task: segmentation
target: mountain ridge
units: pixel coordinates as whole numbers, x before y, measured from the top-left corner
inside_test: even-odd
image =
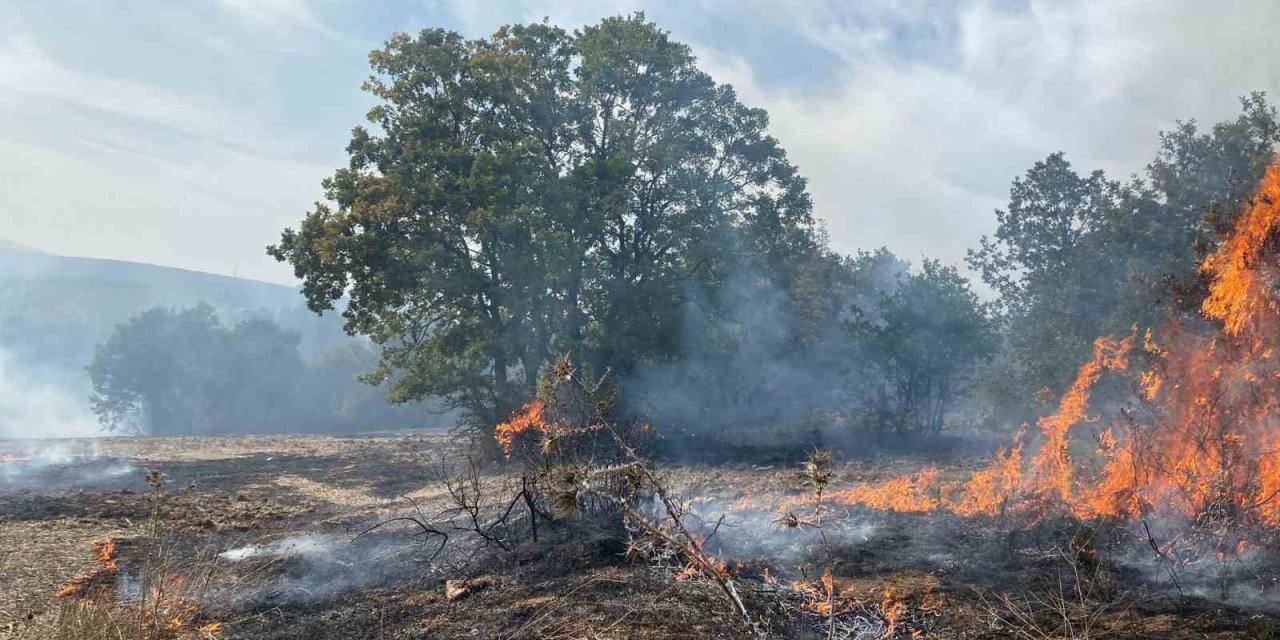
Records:
[[[232,280],[260,285],[266,285],[296,291],[296,286],[233,275],[220,274],[199,270],[125,259],[78,256],[55,253],[38,249],[0,237],[0,263],[7,258],[13,259],[15,255],[27,258],[54,259],[92,263],[119,265],[124,268],[143,268],[178,272],[203,277]]]

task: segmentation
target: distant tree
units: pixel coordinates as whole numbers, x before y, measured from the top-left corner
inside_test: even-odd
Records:
[[[153,424],[177,432],[203,432],[209,430],[208,420],[216,404],[217,388],[221,383],[211,375],[215,368],[209,359],[222,352],[223,342],[222,329],[213,309],[207,304],[184,310],[153,309],[144,312],[117,327],[106,342],[99,346],[88,370],[94,389],[92,407],[102,423],[109,428],[148,430]]]
[[[975,370],[994,354],[998,343],[994,323],[988,310],[956,269],[927,258],[916,273],[887,251],[860,254],[850,262],[860,289],[856,316],[850,323],[859,364],[851,381],[859,406],[853,411],[855,424],[878,432],[932,436],[939,433],[958,399],[967,395]]]
[[[1012,350],[1021,357],[1022,376],[1043,386],[1063,384],[1080,364],[1079,359],[1099,333],[1105,332],[1123,286],[1121,247],[1100,251],[1096,244],[1116,206],[1118,185],[1107,180],[1100,170],[1081,177],[1059,152],[1034,165],[1012,184],[1008,209],[996,211],[997,230],[994,238],[983,237],[979,250],[970,252],[969,263],[999,295],[997,303],[1009,321],[1007,339]],[[1028,400],[1034,387],[1022,390]]]
[[[194,434],[278,431],[295,405],[294,391],[302,366],[298,354],[298,336],[264,320],[249,320],[230,328],[223,326],[211,306],[202,304],[185,310],[150,309],[117,326],[106,342],[99,346],[88,369],[94,390],[91,403],[102,424],[108,428],[162,434]]]
[[[399,407],[388,403],[380,390],[358,380],[377,363],[377,351],[366,341],[354,339],[332,347],[308,361],[301,358],[299,334],[264,318],[251,318],[232,325],[223,324],[211,306],[202,303],[194,308],[175,310],[163,308],[150,309],[116,326],[109,338],[97,348],[88,372],[93,386],[92,407],[103,425],[114,430],[166,434],[317,432],[352,432],[440,425],[444,419],[431,402]]]
[[[265,319],[249,319],[228,328],[219,327],[222,332],[223,352],[210,355],[208,364],[214,374],[223,378],[216,397],[220,406],[214,414],[215,427],[222,432],[266,433],[305,428],[295,422],[299,414],[298,409],[303,399],[300,382],[304,368],[299,352],[300,335]]]
[[[390,380],[390,397],[398,401],[440,396],[468,411],[478,424],[492,425],[535,391],[538,370],[562,352],[590,371],[626,373],[639,364],[673,356],[680,346],[680,309],[692,290],[714,289],[747,265],[786,289],[796,276],[789,265],[821,248],[804,182],[768,133],[766,112],[741,105],[731,87],[716,84],[698,68],[689,49],[638,15],[612,18],[572,33],[544,23],[501,27],[492,37],[472,40],[438,29],[394,36],[369,58],[375,72],[364,87],[380,101],[367,116],[374,129],[356,128],[348,148],[351,163],[324,183],[326,198],[268,252],[294,266],[311,309],[321,313],[343,299],[348,331],[369,336],[383,349],[376,379]]]

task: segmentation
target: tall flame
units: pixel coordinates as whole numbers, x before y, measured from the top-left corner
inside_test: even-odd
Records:
[[[1105,371],[1122,371],[1128,368],[1128,354],[1132,347],[1133,335],[1121,340],[1103,337],[1094,341],[1092,358],[1080,368],[1074,381],[1062,398],[1056,412],[1039,420],[1037,424],[1045,436],[1039,451],[1032,461],[1032,490],[1048,498],[1055,498],[1060,501],[1069,501],[1072,496],[1072,468],[1068,453],[1068,432],[1071,427],[1085,419],[1093,386]]]

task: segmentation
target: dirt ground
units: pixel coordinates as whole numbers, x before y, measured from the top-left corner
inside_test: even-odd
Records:
[[[616,535],[587,528],[544,529],[539,539],[447,561],[431,556],[431,545],[412,536],[413,528],[390,526],[359,536],[372,525],[436,503],[446,496],[438,469],[451,450],[443,434],[408,432],[366,437],[281,436],[189,438],[119,438],[51,443],[0,442],[0,637],[48,639],[67,603],[51,596],[65,582],[94,568],[89,545],[108,537],[118,541],[122,566],[136,561],[144,540],[163,538],[167,556],[190,572],[204,571],[199,615],[220,623],[203,637],[233,640],[516,638],[752,638],[709,579],[680,579],[655,562],[625,558],[625,542]],[[1168,591],[1129,577],[1100,604],[1070,612],[1076,621],[1087,619],[1089,631],[1054,629],[1051,615],[1037,607],[1040,635],[1029,634],[997,594],[1013,594],[1013,604],[1043,600],[1042,579],[1061,569],[1024,528],[1005,522],[971,522],[940,516],[853,512],[826,529],[825,539],[789,533],[772,521],[781,504],[803,497],[792,464],[665,465],[663,473],[707,522],[719,522],[708,545],[723,555],[748,605],[776,638],[827,637],[812,604],[786,586],[797,580],[820,584],[819,567],[832,567],[831,590],[848,606],[841,618],[847,637],[950,638],[1064,637],[1159,638],[1280,638],[1280,625],[1266,612],[1272,593],[1239,608]],[[845,462],[836,468],[836,483],[891,477],[932,463],[955,475],[982,463],[978,456],[949,459],[897,456]],[[456,600],[445,597],[445,580],[467,580],[468,594]],[[152,469],[166,476],[158,491],[146,483]]]

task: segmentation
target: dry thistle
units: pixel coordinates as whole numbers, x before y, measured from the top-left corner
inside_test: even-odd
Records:
[[[558,430],[550,429],[543,433],[542,439],[539,449],[543,456],[548,456],[560,450],[563,436]]]
[[[788,511],[787,513],[779,517],[772,522],[785,528],[793,529],[800,527],[801,519],[793,512]]]
[[[587,479],[586,471],[577,467],[566,467],[559,470],[554,483],[554,489],[551,493],[551,501],[553,509],[558,513],[566,515],[577,515],[580,506],[579,495]]]
[[[551,375],[568,383],[573,380],[575,372],[572,364],[568,356],[562,355],[553,366],[551,371]]]
[[[810,453],[802,465],[801,477],[805,485],[813,487],[817,494],[821,494],[829,484],[834,475],[829,466],[834,458],[829,450],[818,449]]]

